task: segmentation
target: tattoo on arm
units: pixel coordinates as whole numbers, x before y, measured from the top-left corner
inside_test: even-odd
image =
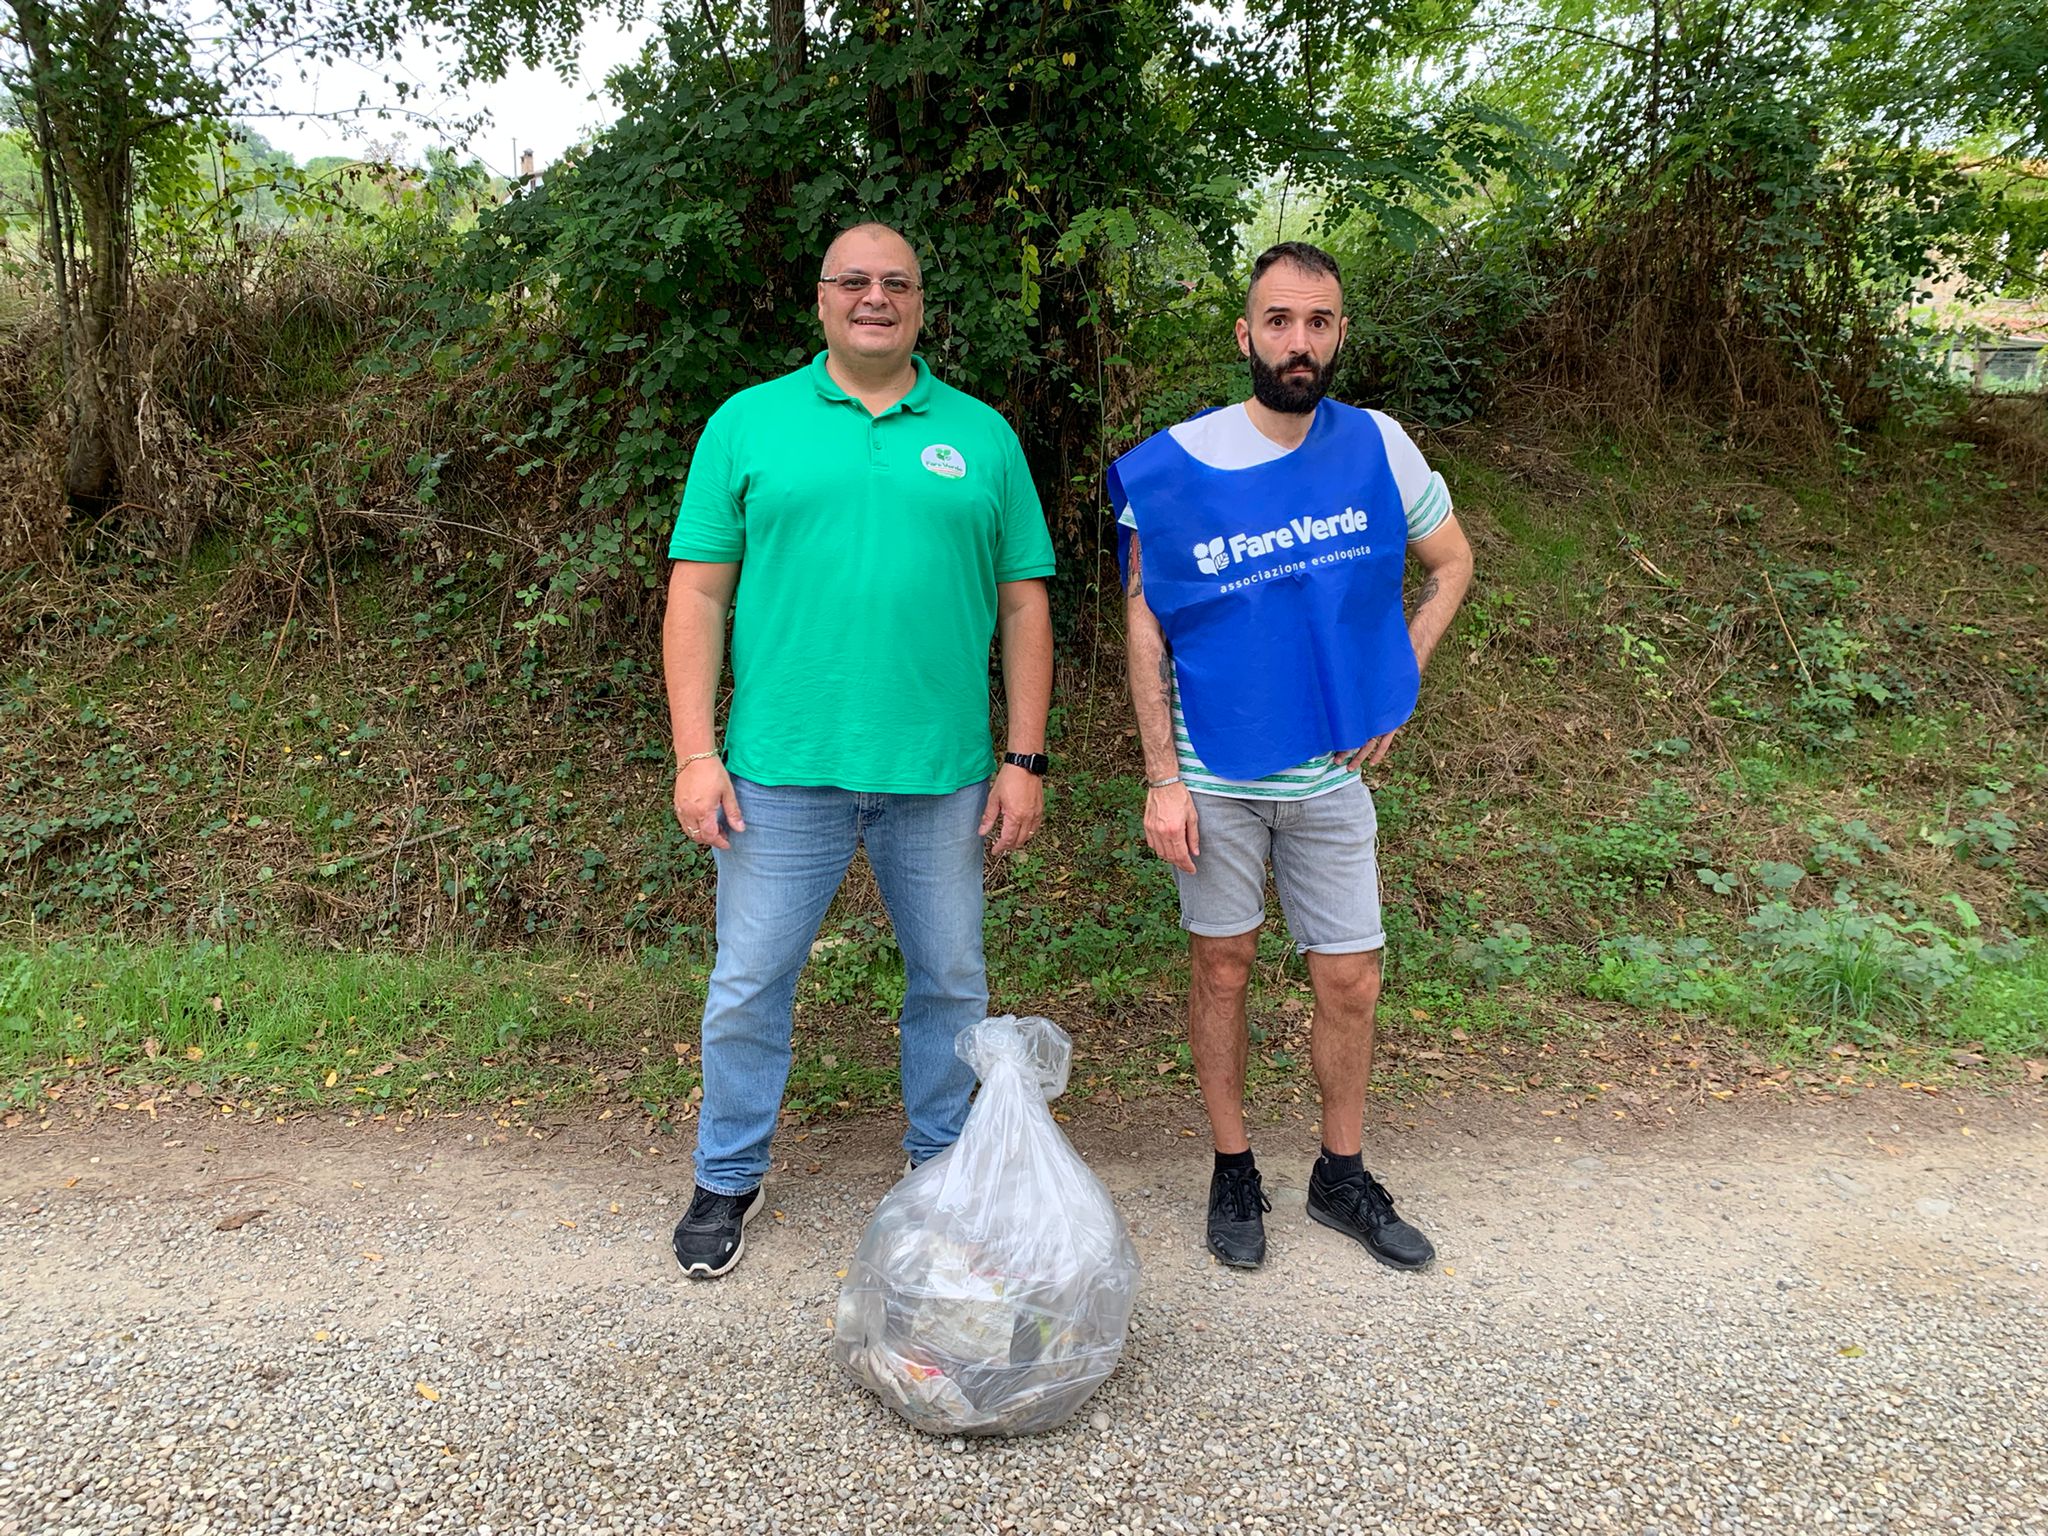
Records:
[[[1434,574],[1430,574],[1418,590],[1415,606],[1417,610],[1427,606],[1440,592],[1440,579]]]
[[[1141,548],[1135,534],[1131,541],[1129,552],[1129,570],[1127,586],[1127,595],[1132,596],[1141,595],[1143,590]]]
[[[1170,716],[1173,702],[1173,672],[1170,654],[1162,650],[1158,666],[1160,682],[1160,697]]]

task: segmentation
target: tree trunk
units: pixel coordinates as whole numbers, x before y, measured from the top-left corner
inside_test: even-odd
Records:
[[[123,134],[105,132],[114,113],[104,101],[79,101],[75,90],[65,90],[48,8],[38,0],[10,0],[27,63],[28,103],[24,116],[41,170],[44,200],[42,229],[57,299],[65,402],[69,419],[63,490],[70,505],[96,513],[120,499],[123,463],[134,453],[131,377],[123,356],[132,260],[133,145]],[[96,55],[115,59],[123,20],[121,0],[88,0],[71,22]]]
[[[808,61],[808,39],[803,0],[769,0],[769,34],[778,80],[784,84],[806,69]]]
[[[62,256],[70,267],[69,313],[64,316],[70,366],[67,390],[74,418],[67,454],[66,495],[80,510],[99,511],[120,497],[126,446],[132,448],[131,375],[126,363],[124,343],[131,259],[128,157],[120,154],[112,163],[84,164],[78,155],[66,155],[69,188],[77,222],[69,232],[74,246]],[[83,260],[76,248],[82,235]]]

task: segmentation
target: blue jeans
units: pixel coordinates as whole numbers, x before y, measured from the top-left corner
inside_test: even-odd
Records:
[[[792,1060],[792,1008],[798,976],[856,848],[864,844],[906,965],[906,991],[900,1022],[900,1077],[909,1126],[902,1145],[919,1162],[952,1145],[965,1119],[975,1076],[953,1051],[957,1034],[987,1014],[987,986],[982,943],[983,851],[978,829],[989,789],[978,783],[948,794],[862,793],[826,787],[769,786],[734,780],[745,831],[730,833],[731,849],[717,850],[716,945],[702,1028],[703,1091],[695,1156],[696,1182],[714,1192],[740,1195],[758,1186],[770,1165],[769,1149]]]

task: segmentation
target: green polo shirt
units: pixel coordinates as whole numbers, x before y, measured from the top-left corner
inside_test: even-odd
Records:
[[[1044,516],[1015,434],[995,410],[938,380],[915,358],[916,383],[904,399],[877,417],[831,381],[822,352],[809,367],[734,395],[711,417],[694,452],[670,549],[672,559],[739,563],[731,645],[734,685],[724,752],[734,775],[768,784],[834,786],[863,792],[946,793],[987,778],[992,768],[988,683],[999,583],[1048,576],[1055,562]]]

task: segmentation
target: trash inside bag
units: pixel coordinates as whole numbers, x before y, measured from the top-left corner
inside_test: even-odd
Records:
[[[956,1145],[909,1174],[885,1197],[868,1226],[841,1290],[833,1352],[850,1373],[920,1429],[941,1434],[1019,1435],[1048,1429],[1064,1421],[1116,1367],[1140,1277],[1136,1252],[1104,1186],[1073,1151],[1046,1106],[1066,1085],[1072,1048],[1067,1035],[1046,1019],[1002,1016],[961,1031],[955,1048],[982,1083]]]

